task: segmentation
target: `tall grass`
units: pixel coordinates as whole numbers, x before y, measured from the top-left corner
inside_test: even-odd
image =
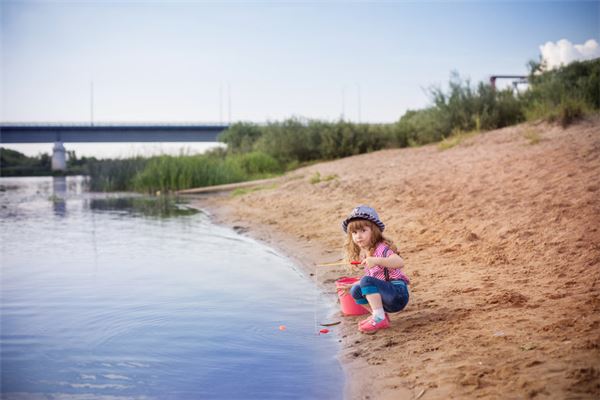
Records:
[[[147,158],[138,157],[129,159],[102,160],[91,162],[87,167],[87,172],[90,177],[90,189],[96,191],[117,191],[134,190],[143,192],[172,191],[190,188],[238,182],[249,180],[272,177],[282,173],[284,169],[278,161],[269,155],[257,151],[243,154],[228,154],[220,149],[205,154],[189,156],[176,156],[164,155]]]
[[[125,191],[133,189],[132,182],[135,176],[144,170],[150,159],[140,157],[125,159],[115,159],[93,160],[88,163],[85,169],[90,178],[89,182],[91,191]]]
[[[152,192],[159,190],[168,191],[238,182],[254,179],[259,179],[273,176],[282,172],[280,164],[273,158],[265,154],[256,152],[226,156],[218,151],[210,154],[191,156],[170,156],[166,155],[151,158],[143,170],[134,176],[132,183],[135,190],[141,191]]]

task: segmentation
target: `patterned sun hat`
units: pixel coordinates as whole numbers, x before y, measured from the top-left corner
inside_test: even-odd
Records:
[[[379,227],[382,232],[384,231],[385,227],[384,223],[380,220],[378,215],[376,211],[372,208],[368,206],[364,205],[360,205],[353,209],[351,213],[342,223],[342,228],[346,234],[348,225],[351,221],[356,220],[362,219],[370,221],[374,223]]]

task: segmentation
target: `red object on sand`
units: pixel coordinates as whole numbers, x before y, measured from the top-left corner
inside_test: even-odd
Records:
[[[361,263],[361,261],[351,261],[350,264],[355,265],[360,265]]]
[[[341,310],[344,315],[360,315],[367,314],[368,310],[355,302],[351,295],[346,291],[347,286],[358,282],[360,279],[353,277],[342,277],[336,281],[336,286],[337,292],[340,302]]]

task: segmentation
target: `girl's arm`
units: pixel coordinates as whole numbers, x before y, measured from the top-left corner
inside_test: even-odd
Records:
[[[388,257],[366,257],[364,261],[363,260],[363,265],[367,265],[370,269],[376,265],[380,265],[384,267],[391,268],[404,268],[404,263],[402,258],[397,254],[393,254]]]

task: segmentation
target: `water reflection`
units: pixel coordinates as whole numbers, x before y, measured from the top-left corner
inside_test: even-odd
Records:
[[[193,215],[198,213],[198,210],[188,207],[176,198],[164,196],[158,197],[125,197],[92,199],[90,202],[90,208],[95,211],[106,211],[121,212],[135,216],[157,217],[161,218]]]
[[[60,216],[65,216],[66,212],[67,181],[65,176],[53,176],[53,192],[51,200],[53,204],[53,208],[55,215]]]

